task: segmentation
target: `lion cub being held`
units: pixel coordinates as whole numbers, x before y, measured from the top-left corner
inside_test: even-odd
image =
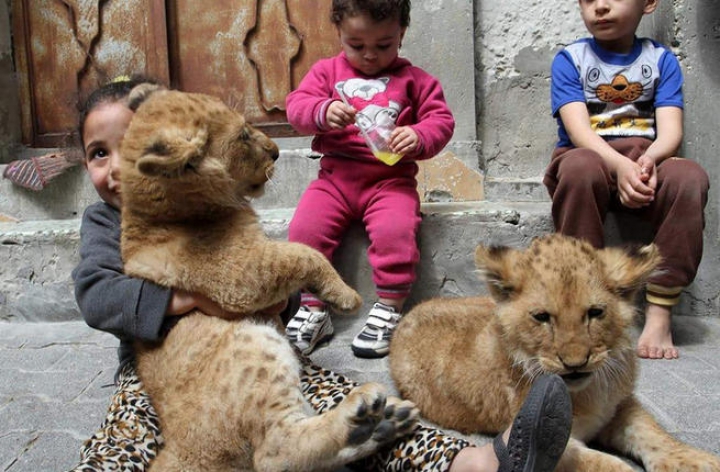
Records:
[[[585,447],[592,440],[640,461],[648,471],[720,471],[720,458],[684,444],[670,436],[641,405],[633,393],[638,365],[629,332],[635,313],[633,302],[635,293],[661,260],[658,250],[653,244],[628,253],[616,247],[597,250],[585,242],[556,234],[534,240],[526,251],[500,247],[477,247],[476,265],[484,274],[492,297],[437,299],[418,305],[402,319],[393,337],[390,350],[391,374],[402,396],[416,402],[423,416],[443,426],[466,432],[496,433],[506,428],[518,410],[535,376],[547,372],[561,375],[569,388],[573,405],[573,423],[571,439],[557,469],[566,472],[631,472],[632,468],[618,457]]]
[[[164,444],[151,468],[160,471],[227,471],[234,470],[289,471],[331,470],[370,453],[413,428],[417,413],[410,402],[387,400],[382,386],[370,383],[356,389],[334,409],[318,417],[309,411],[299,388],[300,363],[281,330],[279,317],[268,318],[253,313],[282,301],[301,288],[309,289],[340,311],[353,311],[362,303],[358,294],[344,283],[323,255],[303,245],[268,240],[248,199],[261,193],[273,170],[278,148],[268,137],[247,125],[242,116],[211,96],[164,90],[148,84],[134,88],[128,103],[135,113],[121,146],[122,224],[121,245],[126,274],[164,285],[206,295],[227,310],[239,314],[236,320],[217,319],[197,312],[181,318],[160,344],[137,343],[138,373],[150,395],[161,422]]]

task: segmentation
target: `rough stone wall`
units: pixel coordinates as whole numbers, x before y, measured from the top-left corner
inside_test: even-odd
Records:
[[[561,1],[503,2],[475,0],[476,12],[475,20],[477,63],[476,92],[477,100],[481,105],[477,123],[479,139],[482,143],[480,161],[481,168],[494,178],[526,178],[538,176],[545,167],[555,132],[554,123],[549,113],[549,67],[556,49],[584,33],[575,2]]]
[[[708,205],[706,209],[705,250],[700,270],[692,291],[693,297],[685,297],[684,303],[690,304],[689,309],[693,312],[702,312],[703,308],[713,307],[710,312],[717,315],[720,311],[720,279],[718,272],[720,268],[720,217],[719,213],[720,193],[720,167],[718,159],[720,148],[720,134],[718,130],[718,112],[720,108],[720,16],[720,3],[713,1],[675,0],[674,16],[667,26],[672,29],[685,74],[685,136],[682,154],[701,163],[710,175],[711,186]]]

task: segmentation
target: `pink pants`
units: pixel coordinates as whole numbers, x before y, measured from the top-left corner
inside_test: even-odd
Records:
[[[676,301],[682,288],[694,280],[703,252],[704,209],[707,202],[709,183],[708,175],[696,162],[685,159],[675,158],[665,159],[657,168],[658,180],[655,199],[649,206],[636,210],[623,207],[618,200],[615,180],[597,152],[583,148],[557,148],[553,154],[552,159],[544,178],[544,182],[553,200],[552,213],[556,230],[561,233],[586,239],[596,247],[604,247],[604,221],[608,211],[616,211],[634,214],[650,224],[655,235],[654,242],[659,248],[663,258],[660,268],[649,280],[649,287],[661,298],[665,297],[667,302],[651,300],[660,304],[672,305]],[[625,138],[609,141],[610,145],[633,161],[643,154],[652,141],[642,138]]]
[[[300,199],[289,227],[288,240],[303,243],[318,250],[332,261],[333,255],[349,225],[354,221],[363,221],[369,238],[368,258],[373,271],[373,279],[379,297],[397,299],[406,298],[416,277],[415,271],[419,258],[417,235],[421,220],[416,178],[417,167],[414,163],[400,164],[391,167],[378,163],[323,156],[318,178],[311,183]],[[309,298],[303,297],[306,304]]]

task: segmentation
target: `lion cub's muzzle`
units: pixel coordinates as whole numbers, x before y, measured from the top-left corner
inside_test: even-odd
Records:
[[[576,387],[583,387],[593,374],[590,372],[576,372],[570,372],[566,374],[561,375],[561,377],[569,388]]]

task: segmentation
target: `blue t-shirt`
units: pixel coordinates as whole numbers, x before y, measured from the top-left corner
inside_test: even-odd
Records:
[[[656,139],[655,108],[668,106],[683,107],[683,78],[679,62],[669,49],[653,40],[636,38],[630,54],[617,54],[602,49],[593,38],[585,38],[569,45],[556,55],[551,67],[551,100],[552,112],[558,123],[558,147],[573,145],[559,116],[560,107],[568,103],[581,101],[587,105],[593,130],[605,139],[634,136]]]

